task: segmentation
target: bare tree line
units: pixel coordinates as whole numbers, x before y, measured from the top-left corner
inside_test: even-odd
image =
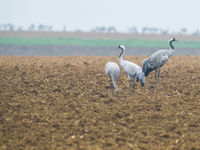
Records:
[[[160,34],[165,35],[170,34],[170,31],[166,29],[157,28],[151,27],[143,27],[141,32],[138,31],[136,27],[130,27],[132,28],[128,28],[129,33],[136,33],[151,34]],[[200,35],[200,31],[198,30],[194,31],[193,33],[189,33],[187,29],[185,28],[180,29],[178,32],[174,32],[174,33],[179,34],[184,34],[182,35],[186,34],[199,35]]]
[[[53,30],[53,26],[49,25],[45,25],[41,24],[38,25],[32,24],[26,29],[25,29],[21,26],[16,27],[16,26],[10,23],[6,23],[8,24],[0,24],[0,30],[13,31],[26,31],[24,30],[31,31],[51,31]]]
[[[47,25],[41,24],[37,25],[33,24],[30,24],[27,29],[23,28],[23,26],[16,26],[11,23],[6,23],[8,24],[0,24],[0,30],[9,31],[53,31],[53,26],[51,25]],[[164,29],[152,27],[144,27],[140,30],[136,27],[133,26],[133,27],[128,28],[127,31],[129,33],[135,34],[139,33],[146,34],[160,34],[164,35],[169,34],[171,33],[168,29]],[[116,28],[113,26],[105,27],[107,26],[98,26],[90,30],[90,32],[103,33],[114,33],[118,32],[117,28]],[[200,35],[200,30],[197,30],[191,33],[190,34],[186,28],[183,28],[178,31],[173,33],[180,34],[185,34]],[[64,24],[62,28],[60,31],[66,32],[67,30],[66,24],[65,26]],[[76,32],[82,32],[82,30],[76,30]]]

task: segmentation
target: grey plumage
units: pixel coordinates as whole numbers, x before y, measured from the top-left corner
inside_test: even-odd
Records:
[[[167,62],[170,57],[174,55],[174,48],[172,44],[172,42],[177,41],[175,38],[169,40],[170,48],[169,50],[164,49],[156,51],[157,52],[153,53],[150,57],[143,60],[142,69],[146,77],[154,70],[155,70],[155,80],[156,80],[157,72],[158,74],[158,87],[159,85],[159,78],[160,68]],[[156,81],[155,82],[155,87],[156,85]]]
[[[109,62],[111,61],[107,62],[105,66],[105,70],[106,74],[110,77],[110,82],[111,92],[111,96],[113,96],[113,90],[115,87],[116,93],[120,93],[119,92],[117,85],[117,79],[120,73],[120,69],[117,63],[113,62]]]

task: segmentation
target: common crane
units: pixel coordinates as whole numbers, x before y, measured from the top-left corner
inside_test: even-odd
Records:
[[[111,92],[111,96],[113,96],[113,88],[115,88],[117,95],[119,92],[119,88],[118,90],[117,84],[116,82],[118,77],[120,73],[120,69],[117,63],[113,62],[109,62],[111,61],[107,62],[105,66],[105,70],[106,74],[110,77],[110,84]]]
[[[143,72],[142,71],[141,67],[134,63],[123,59],[123,57],[125,50],[126,49],[124,45],[119,45],[118,48],[121,49],[121,52],[119,56],[119,63],[120,65],[128,76],[129,82],[129,87],[127,97],[128,99],[130,89],[131,87],[131,82],[133,78],[133,91],[134,93],[135,81],[135,77],[137,82],[140,81],[141,85],[144,86],[145,84],[145,76]]]
[[[158,88],[159,86],[159,80],[160,68],[167,62],[170,57],[174,55],[174,46],[171,44],[175,41],[178,41],[174,38],[173,38],[169,40],[170,49],[169,50],[163,49],[159,50],[154,53],[148,58],[144,59],[142,65],[142,69],[145,74],[145,77],[147,77],[151,71],[155,70],[155,89],[156,87],[156,77],[158,77]]]

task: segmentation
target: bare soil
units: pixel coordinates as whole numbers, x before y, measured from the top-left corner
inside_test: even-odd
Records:
[[[160,87],[156,91],[154,88],[154,71],[147,77],[145,88],[137,83],[135,89],[135,93],[130,96],[128,100],[125,99],[127,93],[128,83],[128,79],[122,69],[118,81],[120,93],[110,98],[110,91],[109,78],[105,75],[104,68],[107,61],[113,61],[117,62],[117,57],[105,57],[101,56],[89,57],[80,56],[72,57],[42,57],[8,56],[0,56],[0,149],[92,149],[148,149],[184,149],[189,150],[200,149],[200,56],[173,56],[161,70],[160,77]],[[145,57],[128,56],[124,58],[140,65],[142,61]]]

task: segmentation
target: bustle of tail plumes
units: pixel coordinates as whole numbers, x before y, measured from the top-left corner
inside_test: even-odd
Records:
[[[146,78],[149,74],[150,73],[154,70],[153,64],[152,66],[150,63],[148,63],[150,60],[150,58],[146,58],[146,60],[145,58],[143,62],[142,65],[143,63],[142,68],[143,73],[144,72]]]

